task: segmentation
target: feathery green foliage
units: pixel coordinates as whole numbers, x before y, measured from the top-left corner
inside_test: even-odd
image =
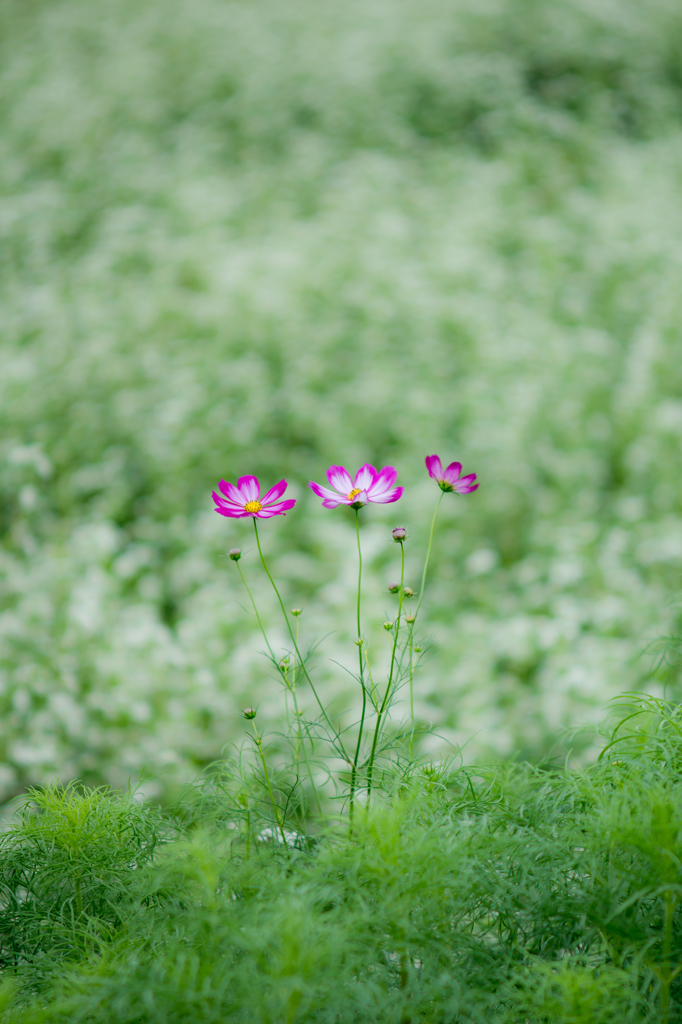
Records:
[[[129,902],[137,871],[152,859],[156,845],[170,838],[172,830],[159,813],[135,800],[134,794],[117,794],[102,788],[89,790],[73,785],[63,788],[56,784],[42,790],[31,789],[18,808],[19,821],[6,827],[0,834],[0,960],[5,968],[26,968],[32,975],[55,957],[67,958],[97,947],[121,921],[121,905]]]
[[[343,819],[286,822],[301,838],[285,846],[274,829],[263,828],[257,812],[247,823],[241,802],[226,785],[206,780],[177,806],[183,834],[167,845],[168,826],[131,801],[103,791],[34,794],[34,805],[53,808],[39,836],[50,834],[53,850],[72,850],[77,819],[81,873],[98,876],[97,886],[118,895],[107,936],[100,934],[101,897],[85,887],[79,928],[85,941],[64,946],[59,933],[44,936],[40,973],[5,971],[3,1021],[122,1024],[217,1024],[222,1021],[426,1024],[671,1024],[682,1019],[682,805],[679,793],[682,717],[678,707],[637,697],[597,763],[585,769],[537,769],[525,764],[481,770],[426,762],[384,777],[380,801],[367,813],[357,812],[352,832]],[[49,908],[64,922],[74,898],[72,861],[52,857]],[[26,814],[10,834],[9,847],[21,850],[25,873],[33,856],[35,876],[41,878],[43,855],[34,820]],[[127,847],[135,877],[122,900],[118,833],[129,814],[129,835],[144,833],[144,856],[136,842]],[[24,950],[24,935],[19,928],[5,938],[6,959],[14,941],[18,965]]]

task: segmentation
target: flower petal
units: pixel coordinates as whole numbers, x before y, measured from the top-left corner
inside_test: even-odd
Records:
[[[381,494],[393,488],[397,479],[397,470],[393,467],[384,467],[377,476],[375,482],[367,489],[370,500],[375,500],[375,495]]]
[[[259,500],[260,490],[259,482],[255,476],[245,476],[239,478],[238,483],[239,490],[244,497],[244,502]]]
[[[426,467],[430,477],[438,481],[443,480],[443,470],[440,458],[436,454],[425,458]]]
[[[478,483],[474,484],[473,481],[476,480],[476,474],[470,474],[470,475],[460,478],[454,485],[455,492],[463,494],[470,493],[478,488],[479,484]]]
[[[237,510],[227,506],[218,506],[213,510],[226,517],[237,518],[247,517],[245,516],[249,515],[242,510],[237,511]]]
[[[365,464],[357,471],[352,487],[367,491],[376,481],[378,474],[376,469],[369,464]]]
[[[271,488],[260,500],[262,505],[264,506],[278,500],[286,490],[287,486],[286,480],[282,480]]]
[[[243,511],[244,503],[231,501],[223,497],[213,490],[212,495],[215,503],[222,508],[230,508],[237,511]],[[239,494],[238,490],[236,493]]]
[[[343,494],[347,494],[353,487],[353,482],[345,467],[333,465],[328,468],[326,475],[329,482],[336,490]]]
[[[267,512],[273,512],[277,514],[283,514],[288,510],[294,507],[296,503],[296,499],[288,499],[277,503],[272,503],[266,507],[264,507],[262,511]]]
[[[271,506],[268,508],[263,508],[258,512],[251,515],[255,518],[268,519],[278,515],[286,515],[285,511],[278,511]]]
[[[328,500],[331,500],[337,503],[341,502],[343,500],[341,496],[328,488],[311,481],[310,481],[308,485],[314,492],[318,496]]]
[[[399,487],[392,490],[386,491],[369,499],[374,503],[390,503],[398,500],[402,496],[404,489],[403,487]]]
[[[443,479],[451,485],[455,484],[459,478],[462,470],[462,465],[457,462],[453,462],[447,467],[443,473]]]
[[[245,502],[241,495],[240,491],[232,484],[221,479],[219,486],[220,489],[227,498],[233,502],[243,507]]]
[[[338,500],[326,499],[322,502],[322,507],[329,509],[333,509],[337,507],[341,503],[343,503]]]

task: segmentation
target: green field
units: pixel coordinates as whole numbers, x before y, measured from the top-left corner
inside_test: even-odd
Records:
[[[279,801],[269,806],[264,772],[218,767],[202,785],[188,788],[171,815],[143,805],[131,794],[51,788],[30,794],[16,823],[0,835],[0,955],[0,1020],[5,1024],[454,1024],[673,1024],[682,1018],[680,866],[682,803],[680,793],[681,711],[649,703],[629,709],[639,713],[621,728],[608,756],[587,770],[543,771],[524,765],[495,770],[404,764],[387,777],[369,813],[356,811],[353,823],[297,816],[287,799],[286,830],[278,837],[287,779],[270,773]]]
[[[682,5],[665,0],[3,0],[0,23],[0,1022],[7,1024],[669,1024],[682,1021],[682,673]],[[405,492],[399,503],[362,508],[363,644],[357,647],[354,513],[325,509],[307,486],[333,464],[356,467],[395,465]],[[298,626],[318,705],[260,562],[250,522],[215,515],[211,491],[250,473],[267,488],[286,477],[296,508],[259,526],[264,552]],[[437,488],[423,466],[433,452],[479,476],[475,494],[444,494],[419,621],[406,635],[387,584],[401,573],[392,527],[407,527],[405,583],[418,592]],[[358,656],[372,707],[352,761],[359,713]],[[258,599],[272,658],[238,574],[241,569]],[[419,654],[411,731],[406,667]],[[608,715],[628,716],[609,746]],[[393,694],[380,731],[377,693]]]
[[[682,553],[682,289],[682,10],[673,2],[392,1],[225,0],[6,0],[2,7],[1,115],[2,337],[0,400],[2,517],[0,647],[0,780],[5,798],[56,777],[122,785],[146,770],[148,795],[171,791],[243,734],[238,709],[253,702],[270,729],[281,721],[282,699],[226,549],[245,546],[244,567],[259,575],[247,526],[215,516],[209,494],[219,480],[254,472],[270,485],[285,475],[299,504],[287,518],[264,524],[264,541],[289,603],[301,606],[304,643],[326,636],[316,656],[327,699],[346,702],[353,684],[334,663],[353,664],[354,537],[350,513],[324,510],[305,485],[333,463],[395,465],[407,492],[399,504],[366,511],[368,631],[382,629],[384,584],[396,572],[389,526],[409,526],[408,578],[416,584],[433,497],[422,459],[435,451],[480,475],[477,493],[445,504],[426,607],[431,648],[416,694],[418,715],[469,760],[542,756],[554,750],[563,727],[601,720],[611,697],[636,687],[661,692],[640,652],[654,637],[674,630]]]

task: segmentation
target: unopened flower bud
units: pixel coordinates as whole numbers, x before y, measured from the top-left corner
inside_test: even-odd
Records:
[[[403,593],[405,598],[410,598],[414,596],[414,592],[412,588],[408,586],[403,589]]]
[[[415,646],[414,649],[415,652],[420,653],[422,650],[421,646]]]
[[[395,527],[392,532],[393,538],[396,543],[402,543],[406,538],[406,529],[403,527]]]
[[[413,624],[416,620],[416,616],[414,615],[406,615],[405,617],[405,621],[409,624]]]
[[[256,709],[250,707],[243,710],[242,714],[245,719],[250,720],[254,719],[257,713]]]
[[[388,588],[387,588],[390,593],[395,594],[399,592],[400,588],[400,584],[396,582],[388,583]]]
[[[288,656],[284,656],[286,657],[283,657],[279,664],[280,669],[285,669],[289,666],[290,660]]]
[[[238,561],[241,557],[241,549],[235,548],[230,550],[228,553],[231,560]]]
[[[359,637],[354,640],[354,643],[359,647],[363,646],[365,642],[363,637]]]
[[[383,624],[384,629],[388,631],[390,631],[393,627],[393,623],[389,621],[385,621]]]
[[[302,609],[298,608],[295,608],[291,609],[291,614],[294,616],[300,616],[302,613]]]

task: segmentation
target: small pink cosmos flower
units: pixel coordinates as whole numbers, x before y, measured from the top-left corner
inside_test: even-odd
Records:
[[[462,464],[453,461],[444,471],[440,459],[436,454],[425,458],[425,463],[430,477],[435,479],[444,492],[454,492],[463,494],[470,493],[477,489],[479,485],[475,483],[476,473],[461,477]]]
[[[379,472],[371,465],[365,464],[358,470],[353,480],[344,467],[332,465],[327,471],[327,479],[335,491],[311,481],[308,486],[323,500],[322,505],[326,508],[335,508],[341,503],[357,509],[369,503],[390,503],[399,499],[404,491],[402,487],[394,487],[397,477],[397,471],[392,467],[385,467]]]
[[[240,477],[236,487],[228,482],[221,480],[219,487],[225,497],[214,491],[212,495],[216,505],[215,511],[224,516],[236,518],[248,517],[265,519],[284,514],[296,504],[295,499],[279,501],[287,486],[287,482],[283,479],[273,487],[261,498],[259,480],[253,476]]]

